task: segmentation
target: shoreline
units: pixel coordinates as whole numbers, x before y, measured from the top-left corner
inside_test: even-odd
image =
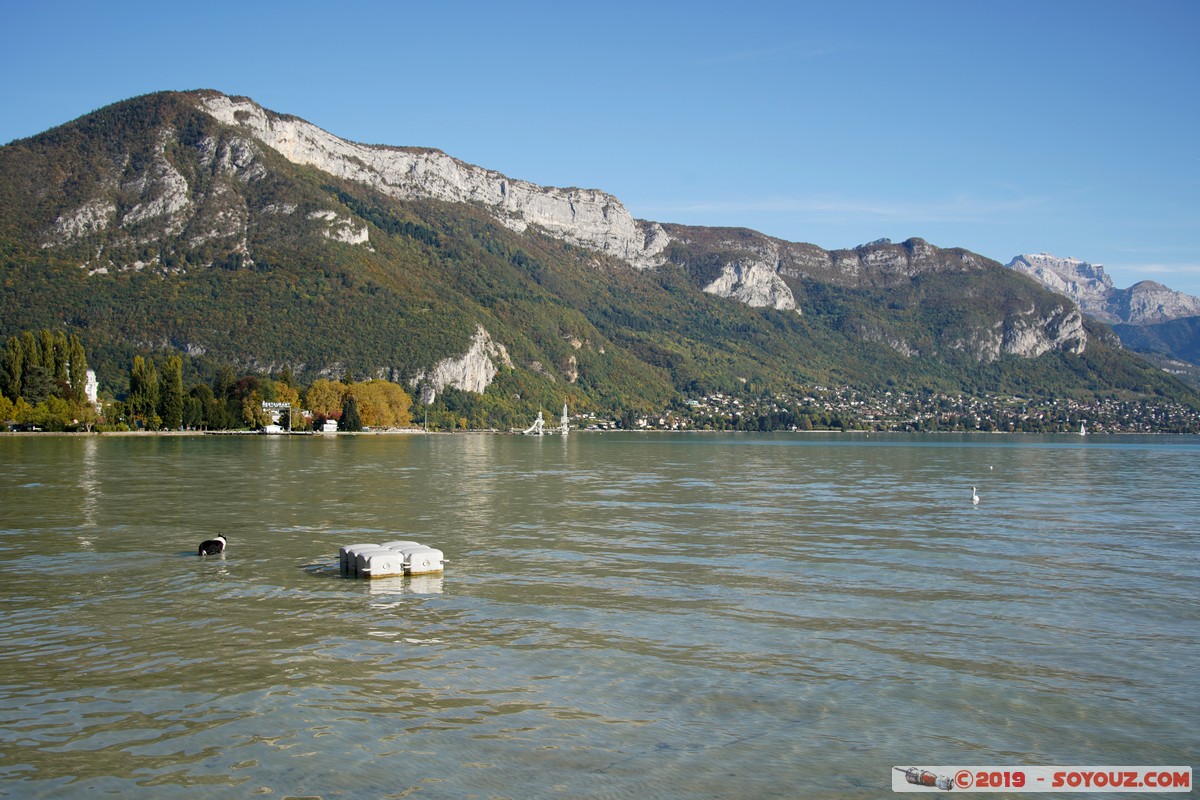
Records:
[[[1062,436],[1086,440],[1093,437],[1149,436],[1200,436],[1200,433],[1151,431],[1147,432],[1125,431],[1090,433],[1082,435],[1075,431],[1040,432],[1022,431],[894,431],[821,429],[807,430],[744,431],[735,430],[589,429],[571,429],[571,435],[586,434],[740,434],[744,435],[787,434],[799,436],[833,434],[851,436],[943,436],[947,435],[970,436]],[[348,432],[340,431],[328,432],[304,431],[268,433],[248,430],[180,431],[0,431],[0,437],[147,437],[257,436],[270,437],[402,436],[490,435],[507,436],[524,436],[520,431],[504,431],[496,429],[479,429],[444,431],[430,431],[410,428]],[[558,438],[562,434],[552,433],[531,438]]]

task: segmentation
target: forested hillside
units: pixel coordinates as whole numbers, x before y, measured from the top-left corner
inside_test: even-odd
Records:
[[[810,386],[1036,395],[1164,397],[1194,404],[1194,394],[1170,375],[1123,351],[1106,329],[1082,325],[1075,307],[989,259],[920,242],[882,243],[831,253],[750,232],[665,226],[671,242],[655,266],[636,265],[536,224],[512,224],[484,203],[395,196],[385,184],[364,183],[296,162],[202,110],[196,93],[165,93],[124,101],[0,151],[0,339],[42,329],[61,330],[80,339],[105,391],[125,399],[134,358],[180,358],[186,384],[211,383],[222,369],[265,377],[287,374],[301,388],[319,379],[383,379],[403,386],[418,399],[438,366],[463,356],[480,327],[507,352],[483,392],[437,384],[429,394],[439,409],[476,424],[504,426],[544,408],[617,415],[663,409],[688,397],[796,392]],[[752,269],[765,269],[772,286],[795,306],[758,307],[738,294]],[[732,275],[728,297],[713,288],[721,275]]]

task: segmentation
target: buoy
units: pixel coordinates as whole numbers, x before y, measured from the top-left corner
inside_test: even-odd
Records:
[[[343,574],[354,574],[357,570],[356,561],[357,553],[362,550],[370,548],[378,548],[379,544],[367,543],[361,543],[342,546],[339,550],[339,557],[341,570]]]
[[[386,548],[401,550],[408,548],[422,547],[421,543],[410,540],[399,540],[381,543],[379,546]]]
[[[444,568],[444,553],[439,549],[428,547],[416,541],[398,540],[382,544],[366,543],[346,545],[339,548],[339,560],[342,574],[349,577],[379,578],[406,575],[418,575],[442,572]]]
[[[408,549],[400,551],[404,557],[404,573],[410,575],[416,575],[440,572],[444,570],[444,555],[442,551],[435,548],[421,546]]]
[[[405,560],[403,555],[396,551],[384,548],[361,551],[357,556],[357,572],[360,576],[371,578],[393,577],[405,574]]]

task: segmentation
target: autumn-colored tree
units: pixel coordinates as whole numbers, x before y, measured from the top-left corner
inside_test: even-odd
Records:
[[[292,407],[297,409],[301,407],[299,391],[289,384],[279,381],[274,381],[274,394],[276,402],[284,402],[289,403]]]
[[[346,385],[340,382],[322,378],[314,381],[304,394],[304,404],[317,418],[326,419],[338,419],[341,414],[347,389]]]
[[[244,397],[242,403],[242,418],[249,427],[258,428],[266,426],[271,420],[262,407],[263,399],[258,389],[254,389]]]
[[[348,387],[348,394],[355,398],[363,426],[386,428],[408,427],[411,423],[410,409],[412,404],[411,398],[398,384],[381,380],[371,380],[352,384]]]
[[[281,380],[271,381],[273,393],[273,402],[288,404],[286,420],[280,411],[279,423],[293,429],[299,427],[304,421],[299,414],[301,403],[299,391],[291,385]]]

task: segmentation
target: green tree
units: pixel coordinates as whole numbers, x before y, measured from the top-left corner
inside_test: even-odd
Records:
[[[39,341],[39,362],[47,371],[54,381],[57,377],[57,371],[56,344],[54,332],[48,329],[41,329],[37,334]]]
[[[339,430],[350,432],[362,431],[362,423],[358,408],[358,404],[353,394],[347,393],[342,410],[342,414],[338,424]]]
[[[71,399],[82,402],[86,399],[86,387],[88,366],[85,351],[78,335],[72,334],[69,339],[67,352],[68,356],[68,379],[73,395]]]
[[[130,373],[130,388],[127,400],[132,421],[140,421],[147,429],[157,429],[161,422],[157,412],[160,390],[159,375],[153,365],[141,356],[135,356]]]
[[[42,365],[42,355],[38,337],[31,331],[25,331],[21,333],[20,342],[24,360],[25,369],[32,365]],[[22,389],[24,385],[22,382]]]
[[[182,376],[182,359],[178,356],[170,356],[165,362],[162,373],[159,412],[164,427],[171,430],[177,430],[182,427],[184,414],[184,400]]]
[[[100,416],[93,404],[85,399],[81,401],[75,401],[71,403],[76,426],[88,432],[92,431],[99,422]]]
[[[40,362],[25,365],[22,383],[22,391],[21,396],[32,406],[37,406],[56,394],[56,386],[53,379],[53,374]]]
[[[64,331],[51,332],[45,331],[51,335],[52,347],[50,348],[53,358],[52,362],[54,381],[58,389],[58,396],[67,397],[71,394],[69,367],[69,360],[70,356],[68,339]]]
[[[51,397],[58,397],[74,403],[85,399],[87,363],[83,347],[77,335],[67,336],[65,332],[45,329],[35,332],[27,331],[18,336],[9,336],[0,363],[0,391],[13,399],[31,394],[30,404],[36,405]]]
[[[242,403],[242,418],[248,427],[261,428],[267,425],[271,421],[262,406],[263,400],[260,390],[254,389],[244,396]]]
[[[75,424],[76,418],[76,409],[69,401],[57,396],[51,396],[44,401],[36,405],[33,410],[33,422],[44,430],[49,431],[64,431]]]
[[[225,419],[226,414],[223,401],[215,396],[211,388],[204,384],[197,384],[190,389],[188,398],[185,402],[185,423],[189,428],[202,429],[221,429],[227,426]]]
[[[14,336],[10,336],[6,342],[3,357],[0,361],[0,393],[14,401],[21,396],[25,357],[21,340]]]

